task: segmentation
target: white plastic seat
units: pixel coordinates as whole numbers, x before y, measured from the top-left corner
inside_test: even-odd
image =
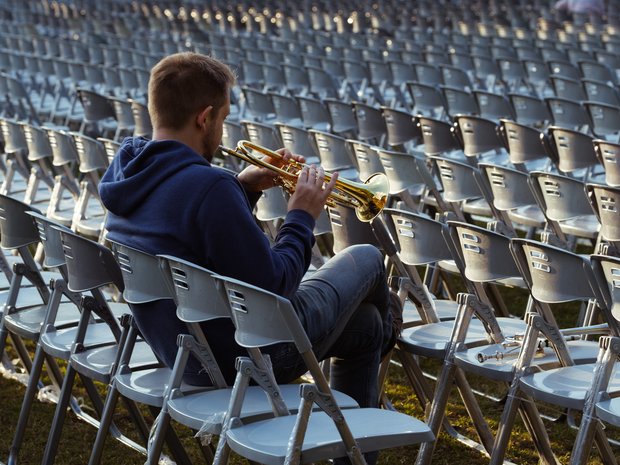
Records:
[[[160,455],[162,435],[170,418],[203,434],[221,434],[226,412],[235,393],[235,389],[227,386],[216,360],[205,357],[210,349],[200,326],[200,322],[229,317],[229,309],[216,287],[214,275],[208,270],[176,257],[161,256],[162,265],[170,287],[175,289],[175,299],[177,303],[177,316],[188,325],[189,334],[180,336],[177,360],[166,383],[165,402],[152,440],[149,445],[149,457],[147,463],[152,463]],[[260,386],[249,386],[245,392],[248,402],[240,412],[240,418],[245,422],[251,422],[273,416],[272,405],[269,398]],[[191,351],[209,370],[213,387],[185,389],[181,381],[187,357]],[[295,384],[279,386],[277,397],[287,411],[296,411],[299,406],[299,386]],[[357,408],[357,403],[348,396],[338,392],[336,400],[342,408]],[[197,350],[201,347],[202,356],[197,355]],[[127,248],[121,246],[120,250],[126,253]]]
[[[215,278],[224,285],[236,329],[235,340],[250,351],[251,363],[259,363],[262,358],[259,348],[278,342],[293,342],[305,362],[316,384],[305,384],[300,387],[299,413],[280,416],[254,423],[242,424],[237,419],[244,398],[241,392],[227,414],[226,442],[232,450],[252,461],[268,464],[280,465],[291,460],[307,463],[333,458],[348,456],[357,465],[366,463],[361,453],[432,440],[433,436],[423,422],[404,414],[393,411],[367,408],[340,410],[334,400],[333,395],[321,370],[304,330],[289,301],[279,296],[239,281],[219,276]],[[219,465],[223,456],[216,454],[215,463]],[[321,407],[321,411],[311,411],[315,404]],[[240,377],[234,387],[240,386],[242,381]],[[320,391],[322,400],[315,395]]]
[[[528,324],[519,356],[515,363],[515,373],[501,419],[493,450],[491,463],[500,463],[503,458],[513,425],[517,408],[530,403],[532,399],[544,401],[567,408],[583,410],[589,406],[582,419],[582,425],[572,453],[577,453],[584,458],[582,449],[587,441],[582,435],[588,424],[592,425],[591,418],[594,402],[586,399],[592,395],[593,380],[602,379],[595,363],[597,355],[600,364],[601,356],[597,342],[590,340],[570,341],[568,335],[591,334],[603,334],[607,331],[617,334],[618,326],[611,315],[609,299],[603,297],[588,259],[565,250],[538,242],[524,239],[512,239],[511,248],[517,264],[527,282],[538,313],[528,312],[525,318]],[[586,322],[580,322],[568,333],[558,327],[551,313],[550,304],[566,303],[571,301],[588,302],[585,311]],[[559,361],[560,366],[545,370],[529,370],[528,367],[540,367],[540,341],[545,339]],[[600,429],[595,435],[605,464],[609,463],[611,451]],[[620,389],[620,378],[610,381],[610,392]],[[587,326],[598,319],[600,313],[605,328]],[[592,351],[590,361],[581,357]],[[590,441],[595,430],[589,427]],[[540,444],[540,438],[535,438],[535,443]],[[572,460],[574,464],[586,462]],[[600,344],[607,338],[602,337]],[[578,342],[576,351],[574,342]]]
[[[351,432],[362,453],[399,446],[407,442],[413,444],[428,440],[432,437],[425,425],[409,416],[398,412],[383,410],[352,409],[343,412],[344,419],[351,427]],[[227,437],[232,449],[240,455],[252,457],[252,460],[269,465],[283,465],[286,460],[290,437],[297,420],[295,416],[287,416],[249,424],[239,428],[232,428],[228,433]],[[311,463],[323,460],[327,457],[346,457],[347,450],[331,418],[322,412],[311,415],[301,451],[301,463]]]

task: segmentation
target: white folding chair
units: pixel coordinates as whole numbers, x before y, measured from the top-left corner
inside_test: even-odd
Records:
[[[300,399],[298,414],[284,415],[252,423],[244,424],[238,417],[243,405],[243,393],[231,401],[231,406],[226,417],[226,441],[232,450],[250,460],[270,465],[282,465],[286,463],[309,463],[330,458],[347,457],[356,465],[365,464],[363,453],[432,440],[433,436],[426,425],[419,420],[395,411],[367,408],[340,410],[314,354],[309,340],[289,300],[250,285],[228,278],[216,277],[224,285],[236,328],[235,339],[241,345],[249,349],[251,359],[238,359],[239,375],[235,384],[242,386],[250,381],[241,369],[247,365],[264,367],[264,359],[253,351],[272,344],[283,342],[293,343],[305,362],[314,380],[312,384],[303,384],[299,387]],[[311,411],[316,403],[322,411]],[[219,457],[216,453],[215,463],[220,464]]]

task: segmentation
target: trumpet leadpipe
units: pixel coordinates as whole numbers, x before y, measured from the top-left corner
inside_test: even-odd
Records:
[[[385,173],[373,173],[364,183],[356,182],[345,179],[337,179],[334,187],[327,200],[327,205],[341,204],[355,209],[358,219],[365,222],[369,222],[380,214],[386,204],[389,191],[389,182]],[[306,165],[295,160],[289,159],[285,160],[281,154],[246,140],[238,141],[236,149],[231,149],[220,145],[220,149],[223,153],[240,159],[250,164],[271,170],[275,175],[275,181],[290,193],[294,192],[299,174]],[[277,166],[258,156],[253,153],[258,153],[278,162],[282,166]],[[332,175],[326,172],[324,182],[330,182]]]

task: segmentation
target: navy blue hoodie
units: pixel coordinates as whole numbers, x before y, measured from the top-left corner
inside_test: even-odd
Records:
[[[246,192],[235,176],[225,170],[212,166],[207,160],[184,144],[173,140],[151,141],[141,138],[126,138],[99,185],[101,199],[109,212],[106,225],[110,239],[152,254],[167,254],[190,261],[220,274],[233,277],[287,297],[293,295],[309,265],[314,238],[313,234],[314,218],[303,210],[293,210],[288,213],[273,246],[258,225],[252,214],[252,205],[248,196],[255,202],[258,196]],[[162,359],[171,367],[174,359],[176,333],[166,342],[156,340],[171,330],[162,319],[165,312],[175,314],[170,301],[162,301],[137,306],[136,319],[145,337]],[[234,343],[222,334],[221,345],[229,346]]]

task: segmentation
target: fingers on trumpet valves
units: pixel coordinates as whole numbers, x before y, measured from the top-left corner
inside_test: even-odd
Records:
[[[309,177],[309,173],[310,167],[308,166],[303,166],[299,175],[299,180],[303,182],[307,181]]]

